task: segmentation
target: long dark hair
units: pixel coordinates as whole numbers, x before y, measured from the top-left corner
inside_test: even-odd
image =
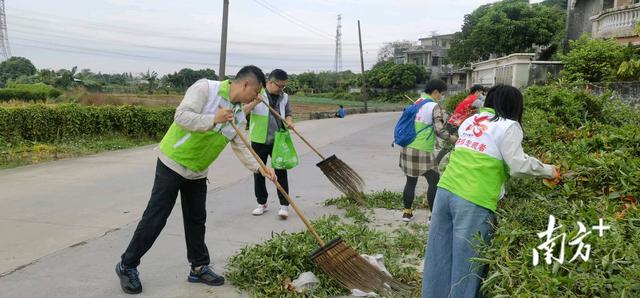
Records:
[[[492,120],[494,121],[503,118],[513,120],[521,123],[523,112],[523,97],[521,92],[517,88],[507,85],[496,85],[488,91],[484,105],[484,107],[495,109],[496,115]]]

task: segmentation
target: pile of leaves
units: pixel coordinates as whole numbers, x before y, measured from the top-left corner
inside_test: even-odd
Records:
[[[339,295],[348,295],[349,291],[342,288],[316,267],[309,258],[309,254],[318,248],[317,242],[309,233],[305,232],[273,234],[271,239],[261,244],[248,246],[242,249],[230,259],[227,269],[226,277],[238,288],[247,292],[254,297],[301,297],[305,295],[287,290],[285,286],[286,282],[294,279],[303,272],[312,271],[320,280],[320,287],[311,293],[304,294],[314,297],[327,297]],[[414,287],[412,297],[419,297],[422,275],[417,269],[424,256],[424,244],[426,240],[426,225],[412,224],[389,233],[386,233],[369,228],[365,223],[345,223],[340,217],[333,215],[322,217],[312,221],[321,237],[327,241],[339,237],[361,254],[383,254],[386,267],[395,278]]]
[[[608,94],[597,96],[587,93],[584,88],[558,83],[552,85],[531,87],[525,92],[524,139],[525,152],[546,162],[559,166],[564,174],[562,183],[555,188],[548,188],[538,179],[511,179],[508,186],[508,196],[499,203],[497,227],[492,244],[484,249],[480,262],[489,264],[488,278],[483,282],[482,290],[491,297],[523,296],[578,297],[638,297],[640,293],[640,214],[637,201],[640,193],[640,111],[612,98]],[[538,238],[537,233],[547,230],[550,214],[556,217],[558,230],[553,232],[553,237],[566,234],[564,262],[547,264],[544,258],[545,250],[539,250],[541,263],[533,267],[533,250],[545,242],[546,238]],[[578,251],[578,245],[568,245],[579,233],[578,222],[582,222],[590,234],[583,238],[583,243],[590,245],[590,255],[588,261],[578,258],[569,262]],[[592,227],[599,224],[599,218],[611,228],[600,237]],[[552,255],[559,258],[562,241],[558,239]]]

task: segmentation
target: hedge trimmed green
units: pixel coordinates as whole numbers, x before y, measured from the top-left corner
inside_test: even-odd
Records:
[[[126,136],[149,136],[157,139],[164,134],[172,122],[175,111],[175,108],[150,108],[135,106],[83,106],[75,104],[52,105],[34,104],[34,105],[15,107],[0,107],[0,137],[6,140],[22,140],[46,142],[64,139],[103,135],[116,133]]]
[[[44,101],[48,98],[55,98],[59,97],[62,93],[62,91],[52,86],[40,83],[36,84],[9,84],[8,88],[4,88],[0,89],[0,101],[18,100],[25,101],[38,101],[36,100]]]

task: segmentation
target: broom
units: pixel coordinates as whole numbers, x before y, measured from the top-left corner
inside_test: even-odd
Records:
[[[308,146],[323,160],[316,164],[330,181],[335,186],[348,197],[353,199],[358,203],[366,206],[365,197],[363,193],[364,181],[352,168],[334,155],[326,158],[316,149],[299,133],[293,128],[290,129]],[[269,104],[261,102],[266,105],[274,115],[282,121],[285,122],[287,121],[273,108]]]
[[[320,248],[313,252],[310,256],[314,263],[328,275],[338,281],[340,285],[349,290],[358,289],[367,292],[375,291],[379,293],[385,293],[392,294],[400,292],[405,293],[411,290],[411,287],[396,280],[380,271],[357,253],[354,249],[350,247],[339,238],[337,238],[326,244],[309,221],[287,193],[277,181],[272,181],[280,193],[284,196],[298,216],[303,222],[309,231],[319,243]],[[229,121],[237,134],[264,171],[267,169],[263,162],[251,147],[251,145],[233,121]]]

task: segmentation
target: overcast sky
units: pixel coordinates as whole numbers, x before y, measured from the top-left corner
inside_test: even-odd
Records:
[[[151,69],[163,74],[187,67],[196,69],[209,67],[218,72],[222,13],[222,0],[188,0],[176,1],[154,0],[5,0],[9,40],[13,56],[26,56],[39,68],[70,68],[74,66],[109,73],[133,72],[138,73]],[[227,66],[227,74],[234,74],[242,65],[254,64],[266,71],[276,68],[282,68],[291,73],[332,70],[334,63],[337,15],[342,13],[342,50],[343,68],[358,72],[360,68],[357,33],[357,20],[361,20],[365,68],[369,68],[376,60],[377,52],[384,42],[405,39],[414,41],[431,35],[433,30],[440,34],[447,34],[460,30],[464,16],[483,4],[495,1],[475,0],[230,0]]]

